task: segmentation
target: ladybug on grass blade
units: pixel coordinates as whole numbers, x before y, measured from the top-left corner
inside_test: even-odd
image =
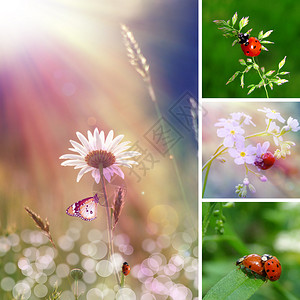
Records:
[[[268,254],[264,254],[262,257],[262,261],[264,264],[264,269],[269,280],[271,281],[275,281],[279,279],[281,274],[281,269],[282,271],[281,265],[278,259],[274,256]]]
[[[259,55],[261,52],[261,44],[257,38],[253,37],[249,37],[249,34],[245,34],[241,33],[238,35],[239,41],[240,45],[241,43],[241,48],[245,55],[250,57],[254,57]]]
[[[264,264],[260,255],[254,254],[249,254],[251,255],[246,255],[236,261],[236,265],[241,267],[241,265],[250,270],[252,274],[256,273],[261,276],[265,277],[266,275],[264,268]]]

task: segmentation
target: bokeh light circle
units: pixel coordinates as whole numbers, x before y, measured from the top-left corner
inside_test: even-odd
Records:
[[[113,266],[111,262],[107,260],[103,260],[99,262],[98,262],[96,266],[96,271],[99,276],[103,277],[107,277],[111,275],[113,271]]]
[[[136,296],[133,290],[132,290],[128,288],[123,288],[119,290],[116,296],[116,299],[119,300],[136,300]]]

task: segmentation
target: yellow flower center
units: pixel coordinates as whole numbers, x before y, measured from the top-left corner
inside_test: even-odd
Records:
[[[230,134],[234,135],[236,133],[234,132],[236,131],[232,130],[231,129]]]
[[[102,163],[104,169],[112,165],[116,162],[116,159],[114,155],[110,152],[108,152],[104,150],[96,150],[91,152],[85,157],[85,159],[86,163],[90,166],[95,168],[99,168],[99,167]]]
[[[240,154],[241,157],[245,157],[246,155],[246,153],[242,151]]]

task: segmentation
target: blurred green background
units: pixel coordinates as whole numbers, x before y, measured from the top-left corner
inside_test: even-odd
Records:
[[[215,229],[217,221],[221,219],[220,215],[215,216],[213,213],[209,219],[209,223],[206,234],[203,238],[203,247],[202,286],[203,294],[206,294],[208,290],[222,278],[236,268],[235,263],[237,259],[245,255],[255,253],[260,255],[268,253],[277,257],[282,265],[282,273],[279,281],[264,283],[262,287],[249,299],[254,300],[272,300],[299,299],[300,291],[299,281],[300,275],[300,255],[299,251],[300,235],[300,219],[299,221],[300,206],[300,202],[288,203],[272,203],[245,202],[241,203],[203,203],[202,208],[202,213],[203,219],[207,214],[210,206],[214,205],[213,210],[222,211],[226,219],[223,227],[224,231],[223,235],[218,234]],[[223,207],[224,204],[230,207]],[[291,298],[293,294],[296,298]]]
[[[212,20],[230,20],[236,11],[238,14],[239,20],[243,17],[249,16],[249,24],[245,27],[246,31],[252,27],[251,36],[257,36],[260,31],[274,30],[268,39],[274,42],[274,44],[266,45],[270,52],[263,51],[256,59],[257,63],[262,67],[263,66],[268,70],[272,70],[277,68],[280,61],[287,55],[286,64],[282,70],[291,72],[283,78],[290,81],[282,86],[275,86],[273,90],[269,92],[269,97],[299,97],[300,74],[299,45],[299,35],[300,21],[299,17],[300,5],[299,1],[288,0],[284,1],[276,0],[264,0],[266,1],[254,0],[249,2],[230,0],[202,0],[202,93],[203,97],[222,97],[226,98],[243,97],[255,97],[253,98],[266,97],[263,88],[254,91],[253,93],[247,96],[248,89],[240,87],[240,80],[238,79],[227,85],[225,85],[229,78],[238,70],[242,70],[242,66],[239,64],[238,60],[246,57],[243,53],[239,45],[231,46],[233,39],[222,37],[222,32]],[[260,79],[258,75],[251,70],[245,77],[245,87],[252,83],[258,83]]]
[[[265,130],[266,125],[265,120],[265,113],[256,110],[259,109],[270,108],[280,112],[282,117],[287,120],[290,116],[300,121],[300,104],[296,102],[267,102],[205,102],[202,109],[204,113],[202,120],[202,154],[203,164],[207,161],[216,150],[222,141],[217,135],[217,128],[213,125],[221,118],[230,118],[230,113],[237,112],[243,112],[251,116],[256,127],[249,125],[243,127],[246,135],[257,133]],[[300,153],[299,149],[300,137],[299,132],[290,132],[283,136],[283,141],[292,141],[297,144],[291,148],[291,155],[283,159],[276,160],[275,164],[270,169],[260,172],[268,178],[268,182],[262,182],[252,174],[249,175],[249,179],[256,189],[256,193],[248,192],[247,197],[264,198],[300,198],[300,192],[299,182],[300,178]],[[226,160],[225,164],[215,160],[212,164],[209,174],[205,193],[205,197],[210,198],[236,198],[235,187],[243,181],[245,173],[244,168],[235,164],[229,154],[222,155]],[[255,145],[266,141],[270,142],[269,151],[274,152],[277,148],[271,137],[258,137],[249,139],[249,144]],[[257,171],[257,167],[252,167],[252,171]],[[276,122],[278,126],[282,127],[281,122]],[[205,170],[202,175],[205,176]]]

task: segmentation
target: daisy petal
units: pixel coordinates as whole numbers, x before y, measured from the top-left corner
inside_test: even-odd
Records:
[[[98,169],[94,169],[92,172],[92,176],[95,180],[95,181],[98,185],[100,181],[101,176],[100,178],[100,173]]]
[[[113,166],[110,168],[113,168],[114,173],[121,177],[123,180],[124,178],[124,174],[122,170],[117,166]]]
[[[136,151],[128,151],[123,153],[119,155],[118,154],[118,159],[132,158],[130,157],[132,157],[141,155],[142,154]]]
[[[84,136],[84,135],[79,132],[76,132],[76,134],[78,138],[81,142],[84,147],[90,152],[92,150],[88,141]]]
[[[77,178],[77,182],[79,182],[82,177],[85,173],[89,172],[91,168],[90,166],[87,166],[83,168],[79,171]]]
[[[114,138],[114,139],[108,147],[107,150],[108,151],[112,152],[112,149],[114,149],[124,137],[124,135],[120,135]]]
[[[103,174],[107,181],[110,182],[111,178],[111,175],[109,170],[107,169],[109,168],[105,168],[103,171]]]
[[[70,140],[70,142],[75,149],[74,150],[78,152],[84,156],[86,156],[88,153],[89,152],[88,149],[85,148],[77,142],[72,140]]]
[[[65,154],[61,156],[60,155],[59,159],[75,159],[75,160],[79,159],[83,159],[82,156],[73,154]]]
[[[82,163],[82,161],[78,160],[67,160],[61,163],[62,166],[74,166],[80,163]]]
[[[107,150],[107,149],[110,145],[113,139],[113,130],[110,130],[106,138],[106,139],[103,149],[106,150]]]

